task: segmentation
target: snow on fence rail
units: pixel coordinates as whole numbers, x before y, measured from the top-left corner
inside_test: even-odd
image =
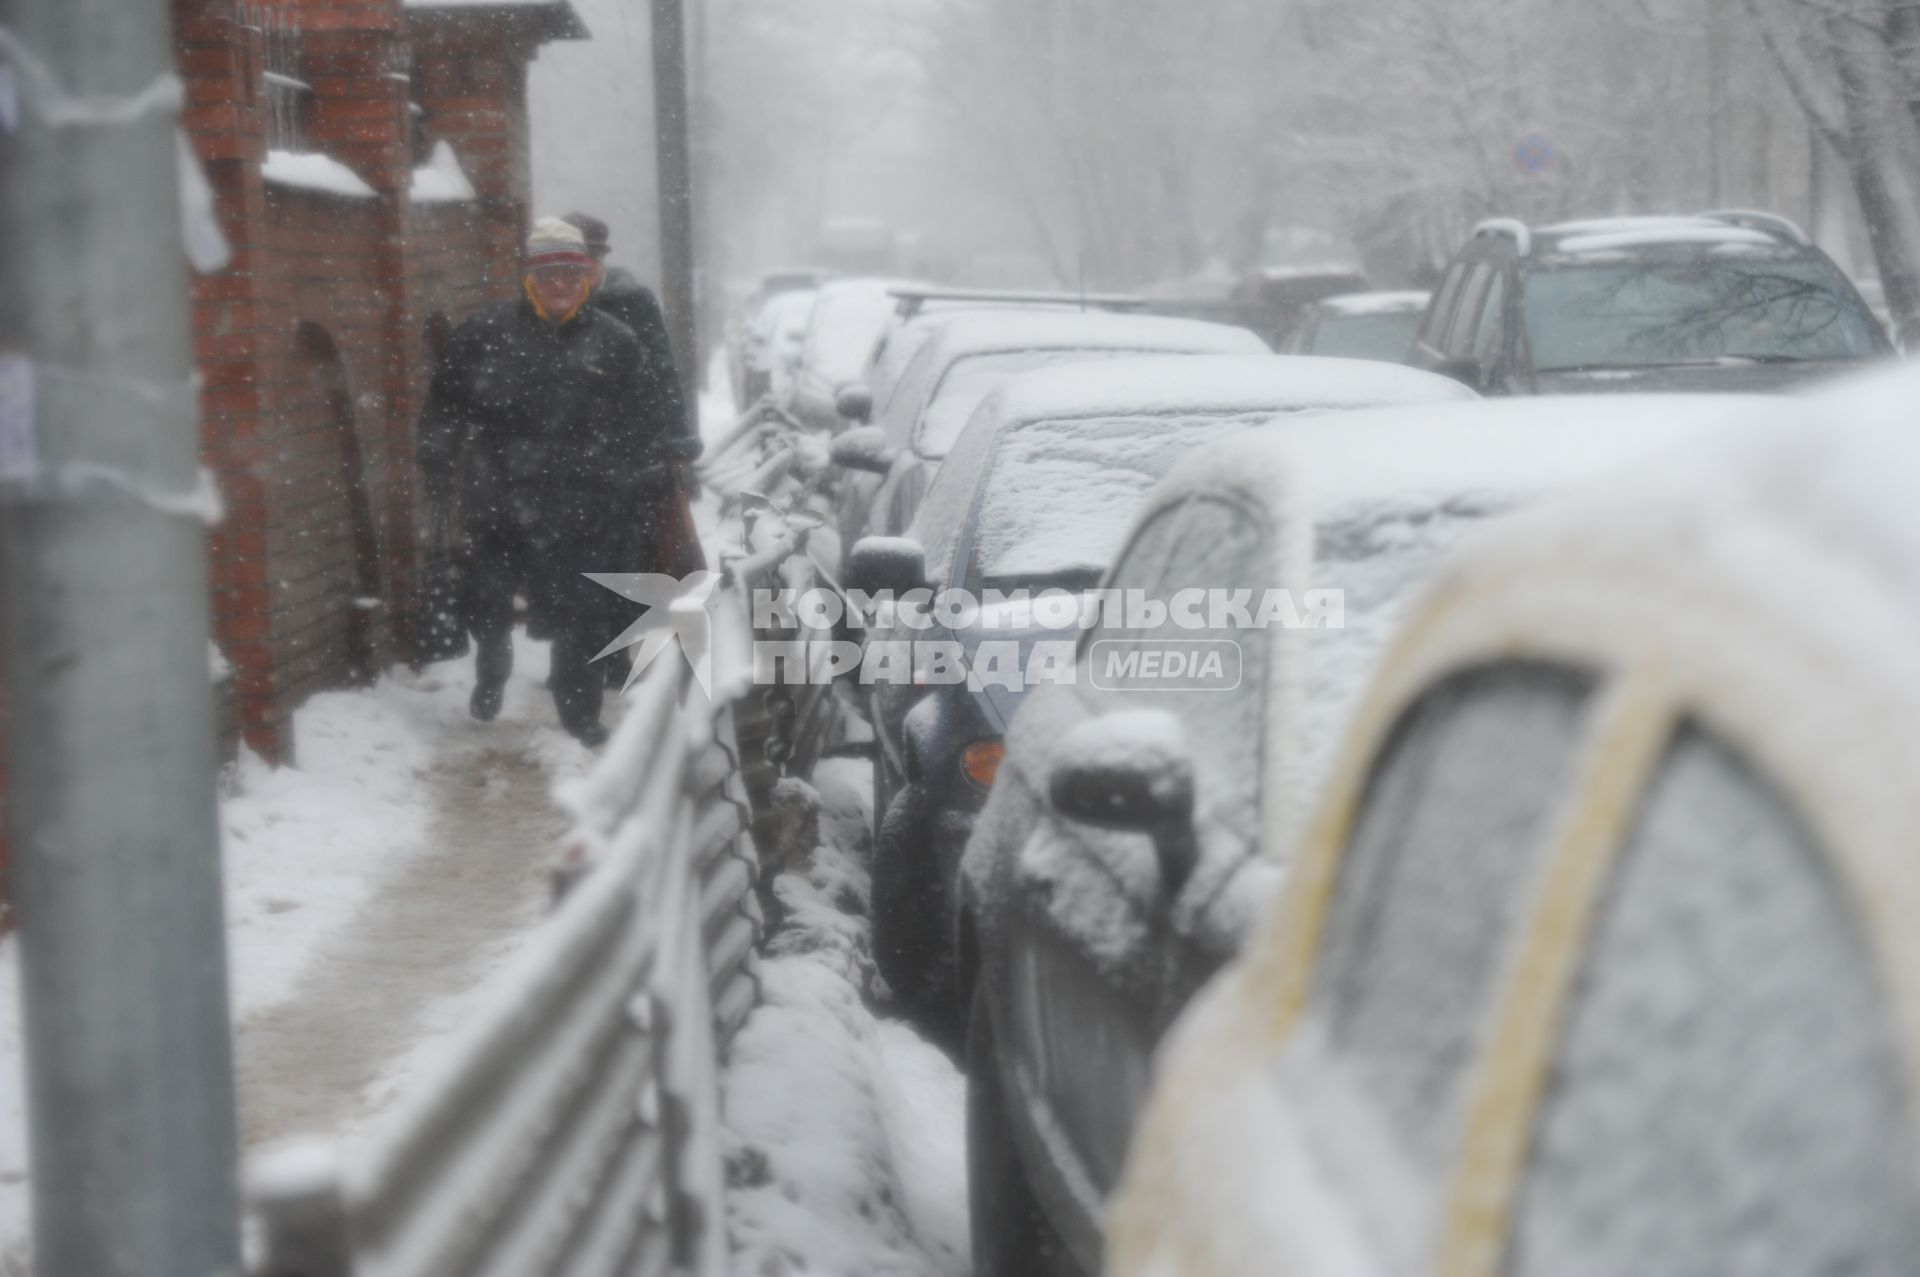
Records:
[[[733,719],[753,685],[745,586],[776,575],[796,539],[770,533],[763,519],[741,555],[722,565],[728,582],[709,604],[713,652],[711,699],[671,651],[648,670],[596,769],[563,797],[576,822],[556,871],[557,907],[503,977],[497,998],[414,1091],[365,1138],[346,1149],[315,1139],[284,1147],[252,1167],[248,1197],[259,1228],[259,1277],[522,1277],[721,1273],[726,1263],[717,1095],[718,1057],[756,998],[751,958],[761,927],[750,811]]]

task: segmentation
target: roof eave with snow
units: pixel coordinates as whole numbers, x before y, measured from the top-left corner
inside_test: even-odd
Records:
[[[410,16],[425,18],[455,18],[470,14],[484,14],[492,18],[511,15],[530,20],[535,35],[544,40],[585,40],[591,38],[591,33],[569,0],[404,0],[404,7]]]

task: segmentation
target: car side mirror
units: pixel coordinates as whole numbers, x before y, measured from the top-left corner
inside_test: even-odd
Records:
[[[876,426],[860,426],[843,432],[833,439],[829,448],[829,459],[835,465],[850,470],[870,472],[884,475],[890,471],[896,456],[895,450],[888,446],[883,428]]]
[[[875,536],[863,538],[855,543],[847,561],[845,573],[847,587],[869,594],[890,593],[897,597],[927,585],[924,547],[911,538]]]
[[[1099,828],[1147,834],[1153,840],[1164,890],[1170,895],[1179,892],[1198,861],[1198,846],[1193,824],[1195,789],[1191,754],[1180,721],[1165,710],[1129,710],[1102,715],[1079,725],[1063,739],[1048,784],[1053,807],[1066,818]]]
[[[873,404],[872,392],[866,384],[857,382],[843,385],[835,395],[835,408],[840,417],[851,422],[866,423],[870,420]]]

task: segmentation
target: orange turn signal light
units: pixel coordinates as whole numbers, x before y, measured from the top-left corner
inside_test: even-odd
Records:
[[[982,788],[988,788],[992,785],[1005,754],[1004,742],[997,737],[972,743],[962,751],[961,760],[962,769],[968,778]]]

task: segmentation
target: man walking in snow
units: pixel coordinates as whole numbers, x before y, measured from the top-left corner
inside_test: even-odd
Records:
[[[457,327],[441,351],[420,424],[417,454],[430,500],[458,500],[472,553],[465,611],[478,650],[471,713],[483,722],[497,715],[512,662],[513,595],[523,589],[529,602],[529,632],[552,636],[551,690],[563,728],[590,746],[607,737],[600,720],[604,676],[590,661],[609,639],[603,589],[582,574],[645,570],[621,561],[635,524],[646,524],[674,490],[673,463],[686,427],[646,390],[641,343],[624,324],[589,304],[599,266],[578,229],[556,217],[537,221],[528,244],[520,298],[491,305]]]
[[[607,223],[586,213],[572,212],[563,219],[581,230],[589,251],[601,266],[592,304],[625,323],[640,340],[645,357],[643,375],[652,408],[680,424],[673,446],[676,459],[684,462],[698,456],[702,448],[683,397],[675,357],[663,309],[654,292],[627,269],[605,265],[611,249]],[[707,565],[695,532],[685,495],[691,483],[683,482],[679,495],[660,510],[660,518],[651,529],[651,544],[636,547],[634,571],[655,571],[683,578]]]
[[[642,379],[650,410],[679,423],[672,449],[678,461],[690,461],[702,448],[687,411],[665,316],[657,296],[630,271],[605,264],[611,249],[608,223],[587,213],[570,212],[562,219],[579,229],[600,269],[591,304],[625,323],[639,339],[643,354]],[[664,498],[653,518],[630,528],[632,539],[622,553],[623,571],[656,572],[683,578],[707,566],[694,526],[687,494],[692,485],[684,467],[678,487]],[[610,634],[623,632],[636,616],[633,605],[609,590],[605,596]],[[623,683],[631,666],[632,650],[613,653],[606,661],[609,684]]]

